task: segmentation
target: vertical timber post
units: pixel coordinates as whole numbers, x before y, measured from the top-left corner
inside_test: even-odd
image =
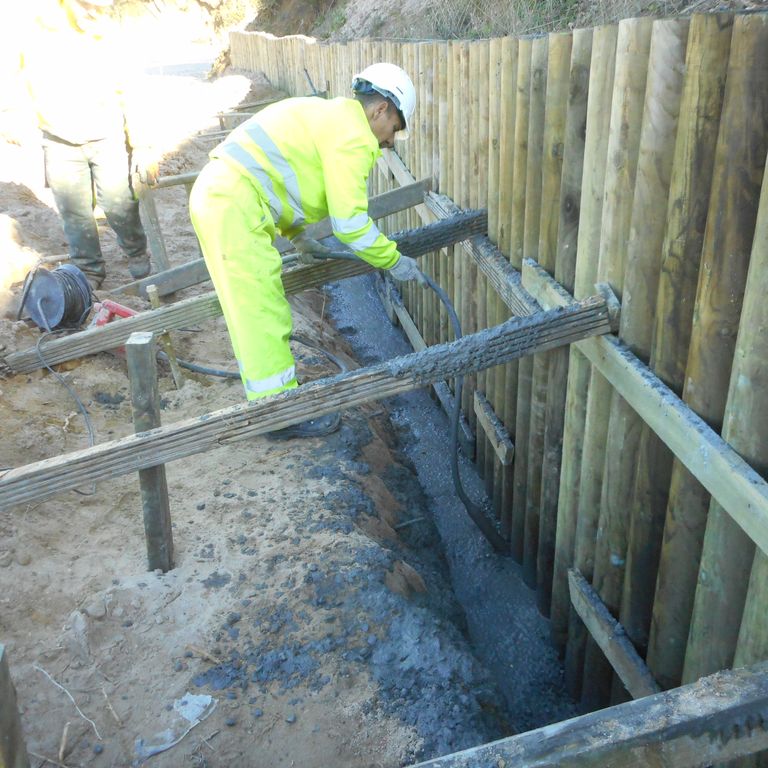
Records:
[[[528,154],[528,126],[530,114],[530,97],[532,54],[533,40],[522,38],[519,42],[516,88],[516,105],[514,135],[514,184],[512,192],[510,231],[511,229],[510,261],[517,270],[521,270],[524,252],[527,164]],[[518,451],[514,461],[512,501],[509,517],[511,554],[515,560],[522,563],[523,555],[525,520],[525,469],[524,456]],[[527,424],[521,429],[522,424],[518,422],[518,402],[524,385],[521,367],[523,361],[517,361],[514,365],[514,388],[510,387],[508,394],[510,401],[508,405],[513,423],[516,444],[520,444],[523,429],[527,433]],[[529,387],[524,396],[528,397]]]
[[[644,119],[625,280],[625,296],[631,293],[631,300],[625,300],[621,317],[620,337],[644,363],[649,361],[651,353],[672,174],[686,69],[686,53],[690,21],[685,19],[655,21],[651,49]],[[628,636],[642,657],[646,657],[653,595],[661,547],[664,505],[653,504],[652,498],[667,498],[669,475],[661,472],[639,497],[635,493],[644,422],[618,394],[614,392],[612,410],[611,437],[621,448],[622,456],[606,460],[606,482],[614,481],[609,497],[609,508],[618,498],[631,500],[626,514],[629,518],[618,538],[625,551],[623,586],[616,582],[613,588],[622,590],[619,618]]]
[[[569,86],[569,75],[573,36],[569,33],[550,33],[544,135],[542,158],[542,198],[539,231],[538,260],[540,266],[554,277],[556,267],[559,220],[559,210]],[[547,395],[551,352],[534,355],[532,373],[530,436],[528,446],[527,513],[538,520],[538,536],[535,559],[538,608],[547,617],[550,607],[556,520],[554,514],[543,515],[541,503]]]
[[[768,148],[768,87],[768,14],[737,15],[734,24],[724,103],[715,161],[710,207],[700,272],[691,345],[686,372],[684,398],[709,424],[718,425],[723,419],[755,225]],[[709,508],[683,675],[683,681],[694,680],[708,672],[730,667],[734,657],[754,552],[754,544],[735,521],[715,502]]]
[[[149,570],[161,569],[165,573],[173,567],[173,546],[167,486],[164,464],[139,471],[141,493]],[[134,425],[137,434],[160,426],[160,413],[154,338],[151,332],[139,332],[131,334],[125,345],[130,383]]]
[[[701,212],[707,210],[725,85],[733,21],[732,14],[695,14],[691,19],[686,58],[686,73],[667,215],[667,230],[662,254],[651,361],[651,370],[677,394],[682,394],[706,220]],[[677,491],[687,486],[700,497],[707,493],[681,466],[673,475],[673,454],[649,426],[643,428],[636,478],[635,498],[646,498],[650,515],[662,517],[664,528],[653,602],[647,664],[662,688],[669,689],[680,685],[705,525],[706,503],[688,503]],[[665,497],[657,493],[661,482],[669,489]]]
[[[581,212],[580,203],[583,175],[593,30],[574,30],[570,63],[568,101],[564,137],[563,167],[560,190],[558,235],[555,271],[555,277],[570,293],[574,292],[578,239]],[[570,566],[573,552],[573,533],[575,529],[575,513],[572,519],[566,521],[560,513],[558,505],[563,447],[568,372],[570,352],[568,348],[553,350],[550,358],[549,377],[546,405],[546,425],[544,439],[541,504],[541,520],[551,520],[553,525],[549,583],[549,615],[567,616],[569,604],[559,605],[556,600],[567,595],[564,589],[560,595],[556,594],[558,560]],[[564,637],[556,643],[561,649],[564,645]],[[577,488],[571,488],[570,493],[577,493]],[[568,530],[561,535],[561,526]],[[551,625],[554,640],[554,621]],[[541,552],[540,559],[546,556]],[[565,546],[566,552],[560,551]]]
[[[542,188],[542,162],[546,98],[548,54],[548,37],[541,37],[533,41],[531,56],[529,113],[528,119],[524,225],[523,236],[523,257],[538,260],[538,249]],[[536,580],[535,562],[538,538],[538,515],[532,515],[527,503],[528,495],[527,479],[528,475],[527,451],[517,450],[515,460],[515,505],[523,522],[522,560],[524,581],[530,588],[535,588]],[[515,444],[527,447],[530,435],[530,413],[533,361],[530,356],[519,361]]]
[[[580,483],[591,365],[575,347],[569,349],[569,364],[558,510],[558,524],[552,606],[550,613],[553,640],[561,649],[567,640],[565,664],[566,684],[571,695],[578,699],[581,689],[581,675],[586,629],[570,603],[567,573],[572,564],[584,575],[591,574],[592,564],[588,548],[582,545],[594,540],[594,516],[579,517]],[[604,26],[594,30],[590,66],[584,158],[584,171],[582,180],[576,266],[574,277],[574,297],[582,298],[593,290],[596,279],[601,231],[610,119],[610,108],[613,86],[618,27]]]
[[[514,185],[514,146],[518,52],[518,40],[506,36],[501,42],[501,70],[499,92],[507,96],[501,100],[499,139],[498,226],[495,236],[501,252],[509,258],[511,251],[511,231],[512,197]],[[513,394],[516,389],[517,363],[500,366],[496,369],[496,386],[497,398],[494,404],[497,414],[510,434],[514,434],[515,400]],[[511,514],[514,465],[502,465],[497,467],[497,484],[499,488],[493,495],[499,497],[501,531],[505,539],[511,539]],[[498,312],[497,323],[504,322],[511,314],[504,303],[497,299]],[[495,100],[495,94],[491,93],[490,98]]]
[[[764,177],[758,219],[749,270],[726,412],[723,436],[733,448],[764,476],[768,467],[768,370],[765,365],[768,354],[768,305],[765,300],[768,289],[768,172]],[[768,594],[768,556],[759,548],[755,554],[734,661],[735,665],[740,666],[757,657],[768,658],[768,622],[766,618],[766,598]]]
[[[635,187],[653,20],[649,19],[628,19],[620,23],[608,150],[609,163],[606,172],[605,198],[597,280],[608,282],[618,296],[622,296]],[[592,545],[594,556],[593,585],[601,596],[611,577],[609,548],[606,485],[604,481],[604,467],[609,435],[608,430],[612,390],[605,378],[593,369],[590,386],[581,483],[580,515],[587,505],[594,505],[594,513],[599,512],[596,541]],[[612,668],[595,642],[588,638],[585,655],[585,674],[582,689],[582,704],[590,711],[606,703],[611,690]]]
[[[30,763],[23,738],[21,723],[18,711],[16,693],[10,674],[7,653],[3,644],[0,644],[0,768],[29,768]]]

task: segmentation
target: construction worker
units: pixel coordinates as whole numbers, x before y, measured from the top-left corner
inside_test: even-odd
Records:
[[[128,270],[134,279],[145,277],[151,272],[146,235],[141,223],[131,175],[146,158],[139,159],[137,137],[127,135],[126,96],[127,74],[114,40],[104,38],[100,32],[109,20],[104,13],[114,0],[32,0],[28,25],[21,39],[21,69],[42,134],[46,177],[62,221],[72,263],[84,272],[92,288],[98,288],[107,274],[94,213],[94,202],[98,203],[128,260]]]
[[[272,104],[234,130],[212,153],[190,193],[190,213],[207,266],[220,301],[248,399],[255,399],[297,387],[295,362],[290,349],[291,317],[281,278],[281,256],[272,243],[277,232],[292,240],[304,264],[326,255],[330,250],[305,234],[306,226],[329,216],[335,237],[374,267],[388,270],[395,279],[425,281],[414,260],[398,253],[395,243],[380,233],[368,214],[367,178],[382,148],[393,148],[395,137],[408,135],[416,103],[415,87],[406,72],[394,64],[378,63],[365,68],[352,82],[354,98],[291,98]],[[308,436],[326,433],[339,423],[334,414],[282,431],[277,436]]]

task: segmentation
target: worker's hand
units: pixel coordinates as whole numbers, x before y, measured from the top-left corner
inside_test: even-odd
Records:
[[[325,246],[315,239],[302,232],[290,240],[297,251],[299,262],[305,265],[309,265],[316,263],[316,259],[320,259],[327,258],[333,253],[332,249]]]
[[[158,162],[156,153],[150,148],[146,147],[135,147],[131,149],[131,171],[141,183],[150,186],[157,182],[158,174]]]
[[[401,281],[406,281],[415,280],[423,287],[427,287],[428,284],[426,278],[420,270],[416,261],[412,258],[401,254],[395,265],[387,270],[394,279]]]

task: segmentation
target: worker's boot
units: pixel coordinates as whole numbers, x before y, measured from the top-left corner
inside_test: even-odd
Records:
[[[297,438],[304,438],[325,436],[337,431],[340,427],[341,421],[340,413],[336,413],[328,414],[293,425],[267,433],[267,437],[276,440],[283,440]]]
[[[142,279],[150,275],[152,269],[149,255],[145,253],[144,255],[136,256],[128,258],[128,268],[132,278],[136,280]]]

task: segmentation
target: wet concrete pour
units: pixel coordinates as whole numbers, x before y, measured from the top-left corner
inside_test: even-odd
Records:
[[[536,608],[534,593],[523,583],[519,566],[512,560],[496,554],[469,518],[453,487],[447,449],[449,433],[447,416],[424,389],[385,401],[405,452],[412,461],[427,499],[430,516],[439,531],[455,594],[465,612],[468,633],[475,654],[491,675],[506,701],[506,717],[513,732],[520,732],[574,716],[578,711],[564,690],[562,666],[549,639],[549,625]],[[334,320],[355,351],[362,364],[371,364],[410,352],[410,346],[401,331],[390,324],[374,289],[374,276],[366,275],[330,287]],[[483,483],[462,455],[460,461],[463,481],[471,497],[478,500],[485,495]],[[413,525],[416,534],[419,523]]]

